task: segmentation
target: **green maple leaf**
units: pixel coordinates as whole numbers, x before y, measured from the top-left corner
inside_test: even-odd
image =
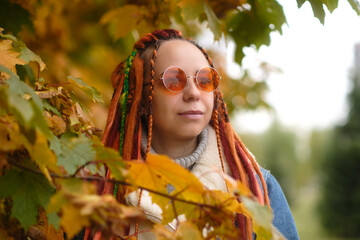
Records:
[[[54,190],[44,176],[25,171],[21,171],[16,169],[11,169],[4,175],[0,177],[0,198],[6,198],[10,197],[13,201],[13,206],[11,212],[11,216],[18,219],[21,225],[26,231],[29,227],[37,222],[38,209],[40,206],[44,208],[46,207]]]
[[[25,100],[24,97],[25,94],[30,94],[35,97],[33,98],[39,106],[42,109],[41,101],[32,89],[18,78],[17,76],[8,69],[1,65],[0,66],[0,71],[10,74],[10,79],[6,80],[9,86],[8,90],[9,94],[8,95],[8,99],[7,103],[11,109],[11,112],[18,118],[22,119],[23,123],[28,123],[33,118],[34,114],[30,101]]]
[[[244,9],[240,11],[234,11],[227,19],[227,30],[230,36],[232,37],[236,44],[235,57],[235,62],[240,63],[244,56],[243,47],[250,46],[254,46],[258,48],[263,45],[270,45],[270,33],[274,31],[282,32],[282,26],[286,21],[282,6],[275,0],[261,0],[249,3],[252,7],[248,10]]]
[[[118,152],[113,149],[102,146],[104,145],[100,145],[95,149],[96,151],[96,160],[99,161],[103,161],[111,171],[111,175],[117,180],[123,180],[126,173],[125,163],[124,162]]]
[[[58,165],[62,165],[69,174],[73,174],[78,167],[86,163],[95,159],[95,153],[93,149],[91,140],[84,136],[77,137],[70,133],[66,133],[61,136],[60,140],[54,136],[50,141],[50,148],[54,151],[57,156],[58,160]]]
[[[355,12],[359,15],[360,15],[360,4],[358,0],[348,0],[349,3]]]
[[[0,66],[0,72],[5,72],[9,74],[10,78],[5,82],[9,85],[6,89],[7,95],[5,98],[5,108],[9,110],[16,118],[20,124],[33,129],[37,128],[47,137],[51,137],[51,132],[49,129],[46,121],[42,115],[42,113],[44,106],[43,102],[35,92],[32,88],[25,83],[20,80],[19,77],[12,72],[7,68],[1,65]]]
[[[308,0],[310,3],[315,17],[318,18],[321,23],[324,24],[325,14],[325,12],[323,8],[323,3],[321,1],[317,0]]]
[[[328,9],[331,13],[338,7],[338,0],[329,0],[325,2],[326,5]]]

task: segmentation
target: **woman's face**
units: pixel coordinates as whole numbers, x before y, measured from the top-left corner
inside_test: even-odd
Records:
[[[201,51],[195,45],[183,40],[170,40],[162,43],[157,51],[157,56],[155,62],[155,78],[154,93],[152,105],[153,113],[153,139],[177,139],[182,140],[191,139],[197,137],[209,123],[212,115],[214,100],[214,96],[213,92],[206,92],[198,88],[194,78],[189,78],[187,86],[182,92],[175,94],[167,90],[160,79],[162,73],[170,66],[179,66],[190,76],[195,76],[198,70],[202,67],[210,65]]]

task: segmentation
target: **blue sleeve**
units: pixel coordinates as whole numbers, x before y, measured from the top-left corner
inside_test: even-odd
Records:
[[[298,240],[299,238],[295,223],[289,206],[285,196],[279,184],[275,178],[269,171],[262,169],[263,176],[266,182],[268,193],[271,209],[272,207],[274,217],[273,221],[273,225],[289,240]]]

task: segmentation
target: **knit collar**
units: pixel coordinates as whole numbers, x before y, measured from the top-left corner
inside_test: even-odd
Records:
[[[206,127],[200,134],[199,137],[199,143],[197,147],[193,153],[185,157],[174,159],[175,163],[176,163],[187,169],[191,169],[192,167],[195,163],[200,157],[204,151],[206,147],[208,138],[208,131]],[[144,152],[146,152],[147,144],[147,134],[145,130],[143,128],[141,139],[141,147]],[[150,153],[155,154],[157,154],[151,146],[150,151]]]

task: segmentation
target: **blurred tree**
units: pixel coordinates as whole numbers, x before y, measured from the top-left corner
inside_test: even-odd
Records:
[[[321,216],[323,224],[327,231],[333,235],[338,237],[356,239],[360,238],[360,210],[359,206],[360,202],[360,180],[359,176],[360,168],[360,74],[360,45],[356,45],[355,64],[353,74],[351,78],[352,85],[352,89],[349,95],[349,112],[347,122],[343,125],[336,128],[331,148],[327,151],[327,157],[323,163],[323,175],[322,198],[320,208]]]

